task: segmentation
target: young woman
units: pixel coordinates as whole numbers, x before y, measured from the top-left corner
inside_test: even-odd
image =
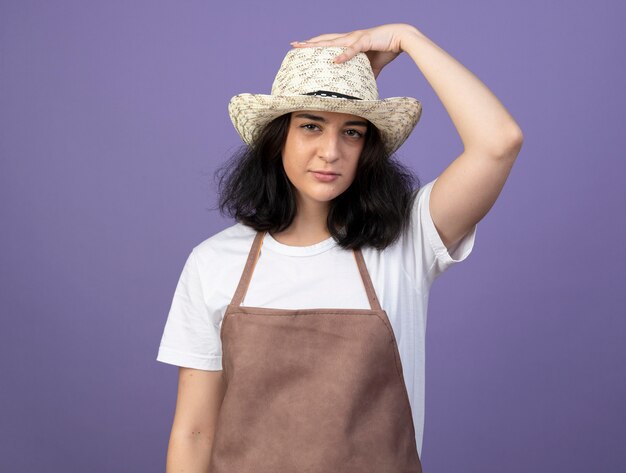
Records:
[[[291,46],[275,79],[271,95],[243,94],[233,97],[228,107],[233,124],[247,145],[221,172],[219,206],[238,222],[197,245],[189,255],[174,296],[157,359],[180,367],[178,397],[167,457],[167,472],[420,472],[424,405],[424,343],[428,294],[433,281],[450,266],[465,259],[473,248],[477,224],[495,203],[522,145],[522,131],[500,102],[481,81],[416,28],[406,24],[390,24],[344,34],[325,34]],[[442,101],[462,139],[464,150],[433,182],[417,187],[413,175],[391,156],[416,126],[421,114],[421,102],[407,97],[379,99],[375,79],[383,68],[403,51],[411,57]]]

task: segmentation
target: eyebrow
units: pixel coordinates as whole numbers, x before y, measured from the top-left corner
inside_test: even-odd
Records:
[[[302,113],[294,116],[297,118],[305,118],[310,120],[317,121],[324,123],[328,123],[326,119],[320,116],[304,113]],[[358,126],[362,126],[367,127],[369,122],[363,121],[359,121],[353,120],[355,121],[346,121],[343,125]]]

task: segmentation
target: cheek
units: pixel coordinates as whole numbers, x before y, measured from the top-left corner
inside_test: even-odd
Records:
[[[297,182],[299,180],[303,178],[301,176],[302,172],[301,167],[298,163],[293,153],[287,148],[282,155],[282,162],[285,173],[292,184]]]
[[[360,159],[360,154],[356,156],[356,157],[352,162],[350,168],[350,170],[353,178],[356,174],[356,173]]]
[[[285,170],[297,171],[301,168],[306,168],[306,162],[304,149],[296,142],[290,141],[292,142],[287,142],[283,148],[282,155],[282,159]]]

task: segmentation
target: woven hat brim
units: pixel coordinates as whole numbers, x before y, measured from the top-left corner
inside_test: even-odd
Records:
[[[411,97],[394,97],[371,101],[300,95],[292,96],[282,96],[244,93],[234,96],[230,101],[228,107],[230,118],[235,128],[244,142],[248,144],[253,143],[261,129],[268,123],[279,116],[298,110],[314,110],[353,114],[367,119],[379,129],[387,152],[390,155],[398,149],[408,137],[419,121],[422,109],[421,102]]]

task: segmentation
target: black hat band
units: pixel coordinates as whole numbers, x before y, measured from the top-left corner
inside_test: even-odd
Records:
[[[341,98],[357,100],[363,100],[360,98],[351,96],[335,92],[326,91],[318,90],[318,91],[307,93],[302,95],[318,96],[327,97],[337,98]]]

